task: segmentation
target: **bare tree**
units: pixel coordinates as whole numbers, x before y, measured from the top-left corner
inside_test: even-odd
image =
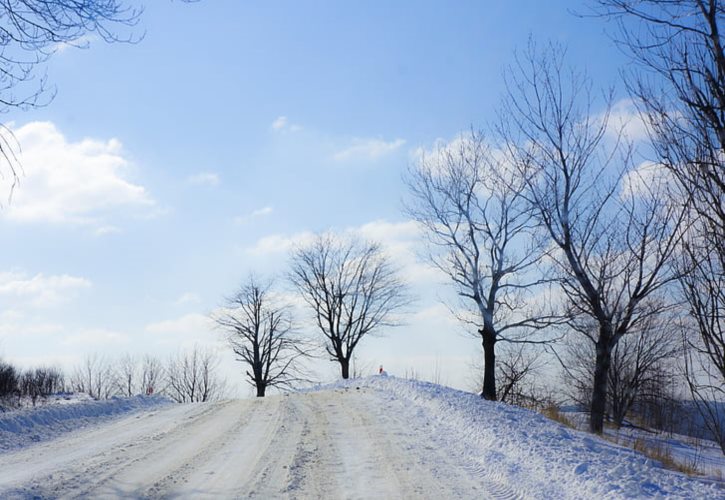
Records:
[[[482,342],[484,357],[483,398],[496,401],[495,348],[497,341],[528,342],[537,339],[533,335],[551,324],[556,316],[530,307],[526,299],[531,298],[538,286],[546,282],[535,269],[544,253],[543,240],[536,232],[537,223],[523,195],[525,183],[502,157],[502,153],[490,150],[482,133],[471,132],[428,157],[424,157],[410,171],[407,181],[411,198],[406,211],[423,226],[432,248],[428,259],[451,279],[459,296],[465,300],[464,308],[468,310],[473,306],[473,319],[463,318],[473,324]]]
[[[293,253],[289,279],[313,311],[317,327],[326,340],[325,348],[332,360],[340,364],[343,379],[349,378],[350,361],[355,349],[363,338],[385,327],[399,324],[395,314],[408,304],[407,288],[398,276],[391,262],[378,244],[326,234],[317,236],[311,244],[296,249]]]
[[[141,361],[141,366],[140,370],[141,388],[144,394],[148,396],[152,395],[160,390],[164,375],[164,369],[160,360],[150,355],[145,355]]]
[[[34,407],[39,398],[46,398],[50,395],[63,389],[64,381],[63,374],[59,369],[51,367],[38,367],[40,368],[30,369],[23,372],[20,378],[19,383],[20,392],[22,396],[30,397]]]
[[[257,397],[264,397],[267,389],[271,387],[290,389],[304,380],[299,361],[309,354],[310,347],[295,329],[290,308],[280,296],[274,294],[271,283],[261,284],[253,277],[249,277],[247,281],[229,301],[225,309],[214,317],[218,326],[225,332],[228,344],[236,355],[238,360],[245,364],[248,382],[255,387]]]
[[[672,360],[681,355],[681,345],[677,336],[675,323],[669,315],[653,315],[646,318],[639,327],[634,328],[613,347],[607,381],[607,414],[617,427],[621,427],[626,417],[636,405],[649,402],[655,395],[660,396],[662,387],[667,385],[674,377]],[[591,406],[592,386],[596,364],[596,345],[578,332],[572,330],[572,334],[565,344],[562,363],[565,384],[569,397],[579,404],[586,407]],[[590,319],[579,328],[587,328],[594,333],[599,326]]]
[[[139,393],[138,359],[127,353],[120,357],[117,362],[115,379],[117,386],[117,393],[128,398]]]
[[[73,372],[70,379],[70,384],[73,390],[77,392],[83,392],[96,399],[109,399],[116,389],[115,376],[112,364],[105,358],[96,354],[85,356],[82,362]]]
[[[165,391],[170,398],[179,403],[194,402],[206,402],[216,400],[224,396],[224,383],[218,376],[216,372],[219,361],[217,356],[210,350],[196,346],[188,352],[182,352],[170,358],[166,368],[166,379],[167,385]]]
[[[564,69],[563,51],[559,46],[538,52],[532,43],[524,59],[519,58],[508,82],[509,92],[502,128],[526,182],[525,195],[556,249],[551,254],[573,318],[586,317],[594,320],[597,330],[579,329],[596,347],[590,415],[590,431],[601,434],[606,409],[607,385],[613,350],[622,337],[637,329],[649,316],[660,311],[647,305],[675,278],[668,265],[679,240],[679,226],[683,217],[682,210],[665,195],[663,182],[646,178],[632,164],[632,150],[619,133],[615,139],[604,140],[608,131],[609,99],[605,101],[604,112],[595,114],[591,83],[586,76]]]
[[[647,122],[657,161],[671,173],[679,190],[678,197],[689,209],[690,227],[686,233],[679,262],[681,291],[691,319],[691,330],[697,335],[687,335],[688,353],[687,362],[690,388],[703,417],[713,429],[722,429],[722,410],[716,409],[725,402],[725,239],[725,42],[723,35],[725,24],[725,4],[720,0],[675,0],[664,2],[649,0],[599,0],[600,14],[617,20],[620,28],[618,40],[634,59],[639,70],[629,75],[629,86]],[[721,444],[725,442],[722,430],[718,433]]]

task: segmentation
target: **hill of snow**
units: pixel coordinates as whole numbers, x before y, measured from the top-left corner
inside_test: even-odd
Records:
[[[0,452],[23,447],[42,441],[48,440],[70,431],[80,429],[90,425],[96,425],[110,418],[124,415],[141,410],[147,410],[170,404],[168,398],[139,396],[128,398],[114,398],[103,401],[90,400],[82,394],[66,398],[57,398],[49,404],[32,408],[26,408],[0,413]]]

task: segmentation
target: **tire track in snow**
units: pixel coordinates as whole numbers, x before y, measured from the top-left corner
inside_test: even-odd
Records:
[[[170,410],[174,415],[167,415],[163,409],[141,425],[132,419],[128,422],[121,422],[121,427],[136,425],[137,431],[122,433],[117,439],[112,436],[113,427],[104,429],[109,437],[99,436],[104,448],[100,453],[92,454],[73,461],[68,461],[46,476],[37,476],[28,484],[7,493],[9,498],[74,498],[96,496],[114,497],[129,496],[139,489],[138,485],[126,480],[125,474],[141,465],[144,474],[153,473],[154,468],[144,468],[154,458],[158,457],[160,449],[168,451],[172,443],[179,443],[196,428],[203,427],[219,413],[227,408],[232,402],[214,404],[181,405]],[[96,433],[84,436],[82,432],[78,437],[77,445],[82,451],[88,441],[94,437]],[[186,411],[177,416],[176,409]],[[160,424],[160,429],[155,428]]]
[[[241,496],[240,487],[249,480],[252,466],[259,462],[262,455],[268,448],[279,423],[279,414],[280,398],[271,397],[246,401],[247,410],[238,416],[236,426],[218,441],[209,445],[181,468],[155,485],[155,493],[165,497],[204,498],[237,498]]]
[[[41,493],[45,479],[54,483],[68,481],[73,475],[73,471],[80,468],[80,464],[90,464],[107,460],[110,454],[120,452],[119,460],[123,459],[126,452],[133,450],[150,439],[158,439],[177,428],[180,421],[195,418],[212,409],[203,405],[189,406],[175,406],[147,413],[141,413],[104,423],[98,427],[86,428],[71,432],[56,439],[16,451],[0,455],[0,490],[5,497],[13,491],[16,497],[26,497]]]
[[[480,498],[484,498],[496,500],[523,500],[531,497],[516,489],[515,485],[508,485],[502,475],[494,472],[485,467],[480,458],[472,455],[470,450],[465,441],[458,439],[447,433],[444,425],[433,422],[430,426],[423,429],[418,429],[416,434],[426,434],[426,439],[420,439],[419,435],[409,440],[412,448],[419,446],[421,442],[427,442],[433,445],[426,448],[432,452],[438,450],[455,451],[457,456],[439,453],[434,463],[439,464],[444,463],[442,470],[461,469],[467,472],[464,476],[469,478],[481,485]],[[412,423],[418,420],[411,412],[418,413],[423,411],[414,405],[410,406],[399,400],[393,401],[373,390],[370,394],[373,398],[378,399],[378,403],[373,407],[377,409],[392,406],[391,412],[377,411],[377,418],[388,421],[384,428],[399,428],[399,424],[390,420],[403,420],[409,418]],[[443,496],[466,498],[474,498],[471,492],[458,491],[453,494],[449,492]],[[440,465],[434,465],[433,475],[441,469]],[[452,487],[455,491],[460,483],[454,483]]]
[[[201,405],[179,405],[136,420],[129,418],[120,423],[107,424],[97,431],[81,433],[73,441],[60,439],[48,444],[47,449],[58,453],[62,444],[74,444],[68,453],[79,460],[51,460],[35,468],[45,473],[9,491],[0,488],[0,497],[39,498],[49,497],[220,498],[358,499],[363,498],[489,498],[509,500],[525,498],[485,468],[485,463],[470,454],[465,442],[449,442],[452,435],[444,425],[417,416],[422,410],[403,401],[391,401],[378,391],[352,387],[334,390]],[[88,436],[99,438],[99,443],[88,446]],[[106,436],[101,431],[121,431],[116,435]]]

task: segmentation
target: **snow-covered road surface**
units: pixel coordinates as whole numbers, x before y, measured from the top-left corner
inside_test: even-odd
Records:
[[[48,442],[5,454],[0,459],[0,494],[3,498],[108,497],[271,498],[486,498],[484,478],[465,472],[445,452],[420,439],[404,421],[393,419],[381,421],[370,415],[365,388],[330,391],[208,404],[173,406],[124,418],[91,430],[78,431]]]
[[[208,404],[174,405],[155,408],[68,433],[0,456],[0,498],[9,498],[329,498],[338,499],[351,498],[613,498],[636,497],[725,498],[721,486],[665,471],[638,455],[576,431],[568,430],[531,412],[494,403],[483,402],[476,396],[428,384],[377,377],[312,392]]]

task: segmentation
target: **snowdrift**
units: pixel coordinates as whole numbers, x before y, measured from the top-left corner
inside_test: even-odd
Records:
[[[372,389],[380,400],[380,412],[398,412],[408,421],[410,426],[420,431],[422,439],[431,439],[434,445],[447,448],[463,466],[475,473],[487,476],[491,482],[523,499],[534,495],[538,498],[706,498],[710,499],[725,498],[723,483],[694,478],[662,468],[660,464],[631,449],[618,446],[590,434],[570,429],[535,412],[501,403],[485,401],[476,395],[425,382],[380,376],[338,383],[333,386],[350,388],[358,387]]]
[[[79,401],[68,404],[47,405],[35,408],[23,409],[0,414],[0,452],[26,446],[33,443],[50,439],[66,432],[101,422],[109,418],[142,410],[148,410],[170,404],[170,400],[162,397],[135,396],[130,398],[115,398],[103,401]]]

